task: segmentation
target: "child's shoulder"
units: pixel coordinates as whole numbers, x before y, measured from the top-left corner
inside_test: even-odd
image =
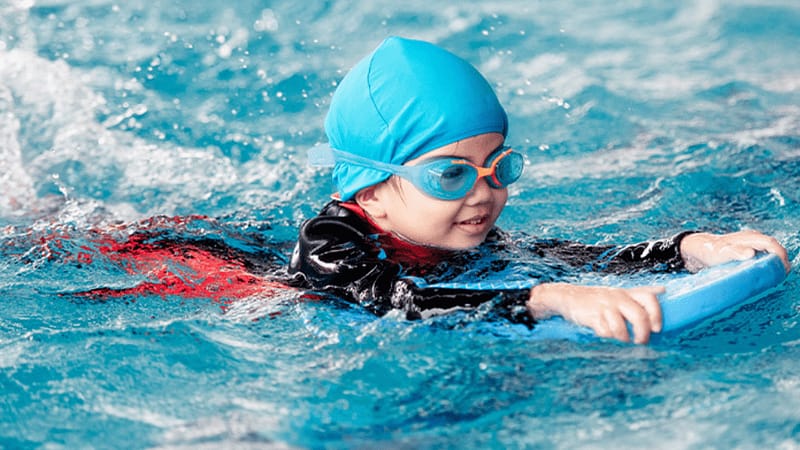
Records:
[[[356,204],[332,200],[323,207],[316,216],[304,222],[299,231],[300,241],[320,241],[335,242],[352,241],[359,242],[364,241],[366,237],[378,232],[367,216]]]

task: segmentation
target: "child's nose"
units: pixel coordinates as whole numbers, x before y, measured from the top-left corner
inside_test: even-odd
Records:
[[[475,204],[480,203],[487,200],[491,198],[491,188],[487,181],[486,177],[480,177],[475,183],[472,188],[465,197],[468,204]]]

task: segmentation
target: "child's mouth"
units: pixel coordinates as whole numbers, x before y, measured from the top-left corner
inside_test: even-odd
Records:
[[[456,223],[457,225],[464,226],[480,226],[485,224],[488,220],[488,216],[482,215],[484,216],[478,216],[462,221]]]

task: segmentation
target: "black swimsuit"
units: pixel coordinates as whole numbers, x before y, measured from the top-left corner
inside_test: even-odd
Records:
[[[435,280],[469,266],[479,255],[513,246],[515,251],[528,252],[527,257],[551,262],[556,261],[571,267],[582,267],[592,271],[627,273],[641,270],[674,271],[684,268],[679,248],[680,241],[688,232],[682,233],[672,238],[621,247],[598,245],[594,246],[559,240],[540,240],[521,246],[496,227],[490,232],[485,242],[474,251],[449,251],[411,244],[379,229],[355,203],[332,201],[326,205],[318,215],[303,224],[289,266],[290,284],[297,287],[327,292],[363,306],[376,314],[382,315],[393,309],[404,310],[409,318],[418,318],[433,310],[447,310],[455,307],[472,308],[490,300],[496,301],[499,313],[518,322],[533,323],[524,308],[529,290],[488,291],[419,287],[407,278],[412,276]],[[552,275],[540,277],[539,282],[554,281]]]

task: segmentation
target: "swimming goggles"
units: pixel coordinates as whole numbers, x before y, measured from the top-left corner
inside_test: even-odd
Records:
[[[521,154],[506,146],[501,146],[491,153],[482,167],[478,166],[463,158],[447,157],[436,157],[428,159],[414,166],[396,165],[373,160],[332,148],[326,145],[317,145],[309,150],[309,163],[318,166],[333,166],[337,161],[377,170],[400,176],[409,181],[427,195],[443,200],[454,200],[462,198],[468,194],[479,178],[487,177],[487,182],[492,188],[501,189],[518,180],[524,169],[524,159]]]

